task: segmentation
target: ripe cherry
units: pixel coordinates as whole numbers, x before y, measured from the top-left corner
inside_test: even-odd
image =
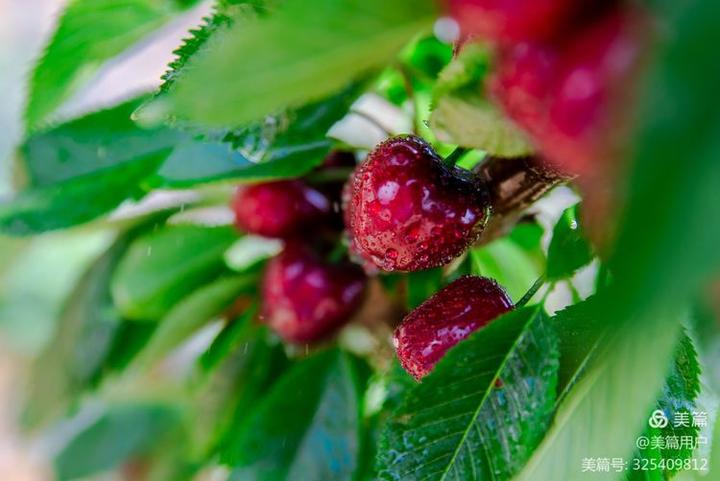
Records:
[[[476,35],[493,41],[512,41],[546,39],[556,35],[566,27],[583,2],[576,0],[448,0],[450,13],[457,20],[461,27],[461,31],[466,35]]]
[[[380,144],[357,169],[352,176],[346,192],[345,218],[351,238],[353,251],[369,262],[387,271],[415,271],[443,265],[461,254],[480,234],[487,218],[489,203],[484,187],[469,172],[459,168],[447,166],[428,144],[417,137],[405,136],[390,139]]]
[[[325,218],[331,212],[331,202],[325,195],[297,180],[283,180],[240,187],[237,191],[232,202],[232,207],[235,214],[236,225],[243,231],[268,237],[285,238],[294,234],[309,224],[316,223]]]
[[[309,248],[292,241],[286,245],[283,252],[268,262],[262,284],[262,318],[280,337],[294,344],[311,343],[329,337],[346,323],[359,306],[362,300],[366,282],[365,274],[359,266],[348,262],[336,264],[327,263]]]
[[[582,174],[591,172],[593,167],[605,157],[614,157],[627,127],[622,121],[628,115],[622,115],[627,93],[632,91],[632,81],[643,50],[644,21],[637,11],[613,11],[580,35],[563,51],[558,64],[558,74],[549,93],[548,130],[539,137],[539,148],[562,169]]]
[[[547,116],[549,91],[553,81],[559,52],[556,47],[545,44],[530,42],[521,42],[516,44],[505,46],[499,49],[497,63],[495,71],[489,80],[489,88],[491,93],[513,120],[528,133],[532,135],[540,135],[547,127]]]
[[[404,368],[418,380],[427,375],[450,348],[513,307],[512,302],[504,290],[493,280],[481,277],[465,276],[456,280],[435,294],[406,316],[394,334],[394,342],[399,360]]]
[[[637,11],[612,10],[585,30],[557,45],[533,43],[522,43],[501,49],[497,71],[490,83],[490,89],[512,119],[527,131],[540,151],[559,169],[574,174],[592,174],[594,164],[613,154],[624,128],[617,111],[623,100],[623,90],[628,90],[642,50],[644,22]]]

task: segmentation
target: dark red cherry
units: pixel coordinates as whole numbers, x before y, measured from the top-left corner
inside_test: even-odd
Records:
[[[495,281],[483,277],[465,276],[456,280],[435,294],[406,316],[394,334],[394,342],[399,360],[404,368],[418,380],[427,375],[450,348],[513,307],[512,302],[504,290]]]
[[[346,262],[338,264],[331,264],[324,261],[310,249],[294,242],[290,242],[282,253],[268,262],[262,284],[262,319],[283,339],[294,344],[311,343],[329,337],[344,325],[361,304],[366,282],[365,274],[359,266]]]
[[[352,250],[366,260],[386,271],[415,271],[443,265],[461,254],[480,235],[488,214],[489,204],[484,188],[469,172],[459,168],[447,166],[428,144],[417,137],[404,136],[390,139],[378,145],[352,175],[347,191],[345,217],[352,244]]]
[[[232,202],[232,207],[235,214],[236,225],[243,231],[268,237],[285,238],[297,233],[300,229],[307,228],[309,224],[315,223],[325,218],[331,211],[331,203],[325,195],[297,180],[283,180],[240,187],[237,191]]]
[[[545,39],[555,36],[560,32],[566,29],[566,25],[571,22],[579,7],[589,0],[448,0],[450,13],[460,25],[462,33],[466,35],[476,35],[486,39],[498,41],[513,41]]]

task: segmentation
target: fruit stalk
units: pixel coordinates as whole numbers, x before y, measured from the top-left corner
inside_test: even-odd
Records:
[[[545,162],[533,156],[513,158],[505,158],[489,156],[473,170],[487,187],[492,208],[492,214],[486,227],[476,245],[486,244],[506,234],[519,220],[527,208],[553,188],[572,179],[572,176],[561,172],[548,166]]]

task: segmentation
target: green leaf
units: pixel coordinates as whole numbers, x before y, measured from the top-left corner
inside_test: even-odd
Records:
[[[602,295],[598,295],[560,311],[553,319],[560,336],[561,355],[560,384],[563,399],[575,384],[603,351],[602,347],[612,341],[611,326],[603,324],[604,319],[597,315],[597,310],[607,299]],[[650,411],[661,409],[671,422],[665,429],[654,430],[646,425],[643,435],[651,439],[655,436],[695,436],[698,429],[691,427],[673,427],[675,412],[683,411],[691,413],[695,410],[695,402],[700,390],[699,380],[700,368],[692,342],[687,336],[682,336],[676,350],[674,360],[656,405]],[[692,451],[675,449],[649,449],[635,452],[634,457],[639,459],[654,457],[658,459],[681,458],[685,459],[692,456]],[[629,473],[630,479],[644,479],[641,472]],[[664,474],[660,473],[658,479],[666,479]],[[648,412],[644,419],[650,418]]]
[[[180,137],[178,133],[165,129],[142,130],[130,121],[130,115],[142,99],[136,99],[110,109],[90,114],[47,131],[31,135],[20,148],[22,165],[28,186],[15,197],[0,204],[0,230],[15,235],[26,235],[64,228],[92,220],[114,208],[128,198],[141,197],[146,191],[144,181],[154,173],[171,151],[172,146]]]
[[[170,151],[166,150],[133,159],[115,167],[77,177],[57,184],[25,190],[10,200],[0,203],[0,232],[16,236],[39,234],[48,231],[66,228],[90,221],[113,209],[126,199],[143,195],[145,190],[140,187],[143,180],[156,170]]]
[[[525,136],[505,115],[500,109],[486,98],[484,91],[484,84],[491,65],[491,56],[486,46],[471,43],[464,47],[459,56],[448,65],[440,74],[433,93],[434,106],[430,121],[430,125],[437,138],[444,142],[481,149],[493,155],[508,157],[516,157],[531,154],[532,149]]]
[[[157,324],[150,323],[139,321],[126,320],[118,327],[113,342],[104,364],[104,368],[109,372],[121,372],[126,369],[149,340],[157,327]]]
[[[522,297],[542,273],[538,264],[528,251],[520,247],[510,239],[502,238],[480,248],[471,248],[470,254],[472,273],[494,279],[507,290],[511,298],[516,301]]]
[[[592,250],[584,234],[577,214],[578,205],[565,210],[553,230],[553,236],[548,250],[547,273],[548,280],[555,281],[570,277],[580,268],[590,263],[593,258]]]
[[[356,467],[360,432],[360,418],[362,410],[361,393],[364,383],[361,377],[362,370],[357,360],[337,350],[330,350],[302,361],[281,378],[255,410],[241,431],[237,433],[238,458],[234,460],[235,468],[230,478],[234,481],[257,480],[265,481],[307,479],[318,481],[331,481],[350,480]]]
[[[219,180],[238,182],[247,182],[296,177],[306,174],[321,163],[331,147],[331,141],[325,136],[331,126],[345,115],[360,91],[360,84],[352,84],[337,94],[317,102],[254,122],[224,134],[221,139],[226,144],[201,143],[196,140],[178,147],[158,171],[159,184],[178,187]]]
[[[198,374],[189,386],[195,415],[191,427],[193,451],[200,459],[212,452],[219,452],[221,461],[235,457],[235,438],[255,405],[281,375],[288,365],[282,344],[269,342],[266,329],[255,321],[255,309],[251,309],[240,319],[229,324],[217,337],[198,362]],[[203,423],[197,423],[197,415],[203,416]]]
[[[184,75],[186,66],[192,57],[203,50],[212,49],[218,33],[229,28],[234,24],[252,21],[260,14],[265,12],[274,2],[270,0],[237,0],[235,1],[217,1],[214,6],[214,11],[211,16],[203,19],[203,23],[189,32],[190,36],[184,40],[182,45],[173,52],[177,57],[169,64],[169,70],[162,76],[163,82],[159,90],[159,94],[165,93],[171,90],[176,80]]]
[[[170,153],[168,149],[184,137],[180,133],[164,128],[142,129],[131,120],[132,113],[143,101],[145,97],[138,97],[111,108],[92,113],[42,132],[35,133],[27,138],[20,149],[21,161],[29,185],[35,187],[45,187],[54,185],[86,175],[104,172],[110,176],[113,169],[133,160],[162,152]]]
[[[239,236],[232,227],[205,227],[189,225],[174,225],[142,236],[133,243],[121,261],[113,277],[111,287],[114,301],[124,316],[137,320],[157,320],[164,316],[180,300],[199,286],[213,279],[225,270],[223,255],[227,249]]]
[[[56,333],[33,367],[33,382],[25,408],[25,417],[31,425],[42,424],[58,415],[63,414],[69,403],[84,391],[98,382],[102,372],[103,364],[112,344],[116,332],[122,322],[122,318],[113,305],[109,289],[110,278],[120,257],[128,245],[129,237],[121,237],[98,259],[88,269],[75,287],[58,318]]]
[[[146,37],[181,12],[183,8],[195,2],[168,0],[73,0],[68,6],[60,19],[58,26],[43,55],[34,70],[30,84],[29,100],[26,109],[26,120],[28,128],[33,128],[40,124],[79,88],[108,60],[125,51],[140,40]]]
[[[643,428],[643,419],[656,401],[676,348],[685,307],[703,283],[720,265],[720,223],[707,221],[717,215],[715,206],[720,205],[720,165],[717,161],[720,143],[716,133],[720,125],[720,113],[707,99],[713,97],[720,74],[713,66],[711,45],[720,39],[720,33],[711,18],[718,13],[718,4],[710,0],[697,0],[684,3],[664,2],[655,9],[658,20],[670,27],[657,39],[655,61],[641,89],[642,107],[634,118],[640,120],[629,182],[628,206],[619,228],[619,237],[610,265],[614,281],[610,295],[597,311],[601,323],[610,326],[614,332],[597,356],[601,360],[593,364],[562,405],[552,429],[518,480],[559,479],[578,480],[581,458],[592,456],[628,458],[633,449],[633,441]]]
[[[657,399],[678,339],[680,312],[669,308],[661,312],[654,312],[646,318],[635,317],[636,324],[619,324],[603,310],[609,298],[603,298],[603,302],[582,303],[582,307],[574,306],[574,319],[561,322],[558,331],[562,333],[566,325],[570,326],[561,343],[562,353],[561,358],[564,388],[571,386],[572,390],[566,392],[556,414],[552,427],[516,481],[533,481],[539,479],[560,479],[572,481],[584,479],[581,467],[583,458],[595,457],[627,459],[646,420],[648,409]],[[595,319],[590,328],[581,328],[585,315]],[[568,315],[564,310],[557,317]]]
[[[662,394],[653,410],[661,410],[669,420],[669,424],[663,428],[653,428],[648,426],[643,434],[650,440],[657,436],[661,436],[665,439],[675,436],[678,440],[682,437],[688,436],[695,440],[699,434],[700,428],[692,425],[693,413],[698,411],[696,401],[700,391],[700,368],[695,349],[691,340],[688,336],[684,334],[675,353],[675,358],[664,386]],[[646,450],[637,450],[634,457],[638,459],[650,459],[654,457],[660,460],[673,460],[669,464],[674,467],[677,459],[684,460],[693,458],[693,449],[681,446],[651,447]],[[668,479],[681,469],[660,470],[663,479]],[[687,416],[687,425],[676,425],[677,416]],[[636,480],[630,475],[629,479]]]
[[[427,377],[408,393],[385,430],[378,459],[381,480],[507,480],[521,468],[543,436],[553,413],[557,380],[558,352],[554,335],[540,307],[521,309],[502,316],[449,351]]]
[[[181,118],[214,125],[232,126],[255,120],[288,107],[296,107],[331,94],[353,80],[392,59],[402,46],[418,33],[429,29],[435,17],[435,2],[424,0],[413,2],[398,0],[287,0],[275,14],[248,25],[237,26],[217,35],[213,48],[196,55],[188,64],[186,75],[174,85],[175,90],[154,109],[162,115],[165,110]]]
[[[129,404],[112,406],[97,420],[74,437],[55,459],[55,468],[59,481],[63,481],[86,477],[93,474],[114,468],[127,459],[152,448],[177,424],[179,414],[166,406],[154,404]]]
[[[158,327],[147,344],[136,359],[135,364],[137,368],[142,369],[150,366],[166,355],[214,317],[219,315],[236,300],[241,293],[251,290],[258,281],[256,273],[221,278],[205,286],[199,288],[177,304],[161,319]]]
[[[706,100],[714,95],[720,76],[711,59],[715,40],[720,40],[720,33],[710,16],[718,14],[718,4],[710,0],[694,0],[688,3],[664,2],[656,13],[660,21],[672,27],[672,34],[662,38],[657,49],[656,62],[639,92],[642,96],[641,110],[635,118],[641,119],[637,134],[634,161],[629,180],[631,186],[627,211],[622,222],[615,261],[612,266],[614,275],[638,291],[637,296],[643,303],[652,304],[661,299],[673,299],[674,303],[683,302],[720,269],[720,222],[708,222],[717,218],[716,206],[720,204],[720,165],[717,161],[720,150],[720,139],[716,134],[720,126],[720,111]]]

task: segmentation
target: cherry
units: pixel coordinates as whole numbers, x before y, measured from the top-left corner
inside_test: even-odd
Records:
[[[352,175],[346,190],[345,217],[352,243],[351,248],[365,260],[387,271],[415,271],[443,265],[459,255],[479,237],[486,220],[489,208],[489,202],[484,188],[469,172],[459,168],[447,166],[427,143],[415,136],[403,136],[390,139],[378,145]]]
[[[513,307],[512,302],[504,290],[494,281],[485,277],[465,276],[459,278],[435,294],[406,316],[394,334],[394,342],[400,362],[405,369],[418,380],[427,375],[450,348]]]
[[[240,187],[237,191],[231,204],[235,214],[236,224],[240,229],[250,233],[271,237],[285,238],[294,234],[300,230],[327,217],[331,210],[331,202],[325,195],[297,180],[283,180]]]
[[[558,34],[569,23],[583,2],[576,0],[448,0],[450,12],[460,25],[464,35],[476,35],[493,41],[512,41],[546,39]]]
[[[262,318],[280,337],[294,344],[310,343],[329,337],[346,323],[359,306],[362,300],[366,282],[365,274],[359,266],[347,262],[335,264],[327,263],[309,248],[291,240],[280,254],[268,262],[261,287],[263,304]]]
[[[489,91],[503,107],[510,118],[531,135],[541,135],[547,126],[547,106],[549,93],[554,77],[559,52],[556,47],[540,43],[522,42],[508,46],[499,49],[496,70],[489,80]]]
[[[618,95],[628,88],[641,53],[643,44],[644,21],[638,12],[630,10],[612,10],[592,23],[585,30],[557,45],[524,42],[501,49],[497,72],[490,81],[490,89],[511,118],[528,132],[539,150],[559,169],[574,174],[588,174],[593,172],[593,165],[614,153],[625,128],[617,111],[623,99]]]
[[[645,22],[636,10],[619,10],[610,13],[575,39],[563,52],[558,65],[558,74],[549,93],[550,98],[548,128],[539,138],[539,148],[561,168],[573,172],[583,174],[592,172],[594,164],[606,157],[614,156],[627,126],[622,123],[623,116],[618,114],[623,107],[625,98],[622,94],[632,91],[632,82],[644,45],[643,35]]]

